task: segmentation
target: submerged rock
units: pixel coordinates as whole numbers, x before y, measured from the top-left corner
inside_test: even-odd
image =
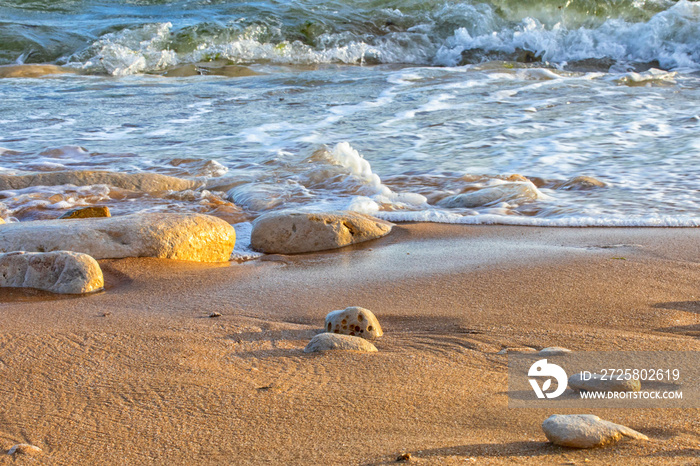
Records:
[[[95,259],[85,254],[66,251],[60,251],[44,253],[28,253],[19,251],[4,254],[0,254],[0,287],[31,288],[62,294],[79,294],[92,292],[103,288],[104,284],[103,274],[99,265]]]
[[[636,392],[641,390],[641,384],[639,380],[632,379],[628,380],[621,379],[619,380],[613,376],[606,376],[599,374],[590,374],[590,380],[585,380],[581,373],[576,373],[569,378],[568,383],[569,388],[576,391],[596,391],[629,392]]]
[[[306,353],[318,352],[332,350],[340,350],[366,352],[377,352],[376,347],[366,339],[358,337],[346,335],[330,333],[322,333],[313,337],[303,351]]]
[[[378,238],[384,236],[390,232],[393,224],[366,215],[348,211],[335,211],[324,213],[283,212],[263,215],[254,221],[251,236],[251,245],[256,250],[267,253],[289,254],[311,252],[337,248]]]
[[[74,71],[54,65],[46,64],[23,64],[21,65],[10,65],[0,66],[0,78],[36,78],[48,75],[70,73]]]
[[[22,189],[35,186],[51,186],[66,185],[85,186],[101,184],[123,189],[142,192],[181,191],[198,187],[201,183],[191,180],[187,180],[154,173],[136,173],[132,174],[103,171],[63,171],[59,172],[51,172],[26,175],[0,175],[0,190]]]
[[[606,183],[595,178],[587,176],[578,176],[568,180],[563,184],[561,185],[561,189],[572,190],[587,190],[607,186]]]
[[[59,219],[91,218],[111,217],[111,215],[108,207],[104,206],[90,206],[71,210],[60,216]]]
[[[648,440],[647,436],[627,427],[603,420],[594,415],[552,415],[543,422],[542,428],[548,440],[556,445],[577,448],[588,448],[605,446],[616,442],[625,437],[640,440]]]
[[[510,174],[512,175],[508,176],[506,180],[512,182],[526,182],[530,181],[524,176],[519,174]]]
[[[181,77],[204,76],[213,75],[231,77],[239,77],[256,76],[260,74],[245,66],[223,63],[209,62],[200,63],[177,65],[157,74],[160,74],[165,77]]]
[[[450,208],[474,208],[502,202],[519,201],[532,201],[544,197],[532,182],[527,181],[525,182],[508,182],[484,188],[474,191],[447,197],[438,202],[438,206]]]
[[[359,336],[366,339],[372,340],[382,336],[383,332],[379,323],[375,315],[369,310],[359,307],[349,307],[345,309],[333,311],[328,314],[325,319],[325,328],[327,332],[355,336]]]
[[[134,257],[150,257],[203,262],[224,262],[229,260],[235,244],[235,230],[230,224],[218,218],[201,214],[147,213],[105,218],[77,219],[69,221],[61,220],[36,221],[6,224],[0,227],[0,252],[19,251],[44,252],[64,250],[84,253],[98,259]]]
[[[42,449],[36,446],[28,444],[17,444],[12,446],[8,452],[7,451],[8,455],[18,455],[37,456],[43,453]]]

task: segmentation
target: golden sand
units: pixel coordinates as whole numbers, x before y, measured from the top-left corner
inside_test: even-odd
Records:
[[[22,442],[42,448],[38,462],[57,464],[391,464],[399,454],[410,453],[412,464],[516,463],[533,464],[579,464],[588,459],[595,464],[694,464],[700,455],[700,409],[600,410],[591,413],[649,435],[650,442],[624,442],[608,448],[579,451],[549,445],[539,425],[552,411],[507,408],[507,356],[495,354],[503,348],[561,346],[574,350],[700,350],[700,229],[554,229],[413,224],[400,226],[386,238],[337,251],[236,264],[205,265],[153,259],[101,260],[107,288],[103,293],[80,298],[57,298],[45,293],[0,289],[0,450]],[[385,332],[373,354],[342,352],[303,354],[310,337],[322,330],[325,314],[354,304],[374,311]],[[8,455],[0,455],[0,465],[14,462]]]

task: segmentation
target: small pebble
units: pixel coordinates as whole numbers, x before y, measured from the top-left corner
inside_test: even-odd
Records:
[[[217,312],[211,312],[208,317],[213,318],[221,317],[222,315],[221,313]]]
[[[408,462],[410,461],[412,457],[410,453],[405,453],[401,454],[396,458],[396,462]]]
[[[8,452],[8,455],[13,455],[17,454],[22,455],[38,455],[44,452],[42,449],[33,445],[27,444],[17,444],[12,446]]]

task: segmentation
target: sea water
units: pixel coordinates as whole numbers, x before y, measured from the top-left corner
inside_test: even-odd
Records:
[[[54,218],[77,205],[108,204],[114,215],[154,211],[211,213],[245,229],[249,221],[266,212],[287,209],[314,211],[348,208],[390,220],[558,226],[700,226],[700,107],[700,2],[655,0],[621,0],[323,1],[314,0],[241,2],[210,0],[5,0],[0,3],[0,65],[51,63],[70,73],[36,78],[0,78],[0,175],[87,169],[155,173],[199,180],[203,187],[187,192],[138,193],[107,186],[47,186],[0,191],[0,216],[9,221]],[[601,186],[566,182],[581,175],[596,178]],[[480,193],[465,204],[448,201],[456,195]]]

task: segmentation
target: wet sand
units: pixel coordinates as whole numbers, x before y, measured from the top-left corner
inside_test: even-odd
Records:
[[[37,461],[49,464],[377,464],[392,463],[399,453],[410,452],[416,464],[512,463],[541,464],[629,464],[696,464],[700,455],[700,409],[598,410],[589,412],[640,431],[652,439],[648,442],[624,442],[608,448],[578,451],[550,445],[539,426],[554,411],[507,408],[506,356],[496,354],[501,348],[562,346],[575,350],[700,350],[700,229],[581,229],[403,224],[386,238],[338,251],[297,256],[268,256],[264,261],[208,265],[148,259],[101,260],[107,290],[84,298],[58,297],[45,293],[0,289],[0,450],[25,441],[46,451]],[[373,354],[346,353],[304,354],[301,349],[322,327],[327,312],[355,304],[374,311],[386,332]],[[0,464],[13,463],[13,458],[0,454]],[[207,318],[215,310],[223,316]]]

